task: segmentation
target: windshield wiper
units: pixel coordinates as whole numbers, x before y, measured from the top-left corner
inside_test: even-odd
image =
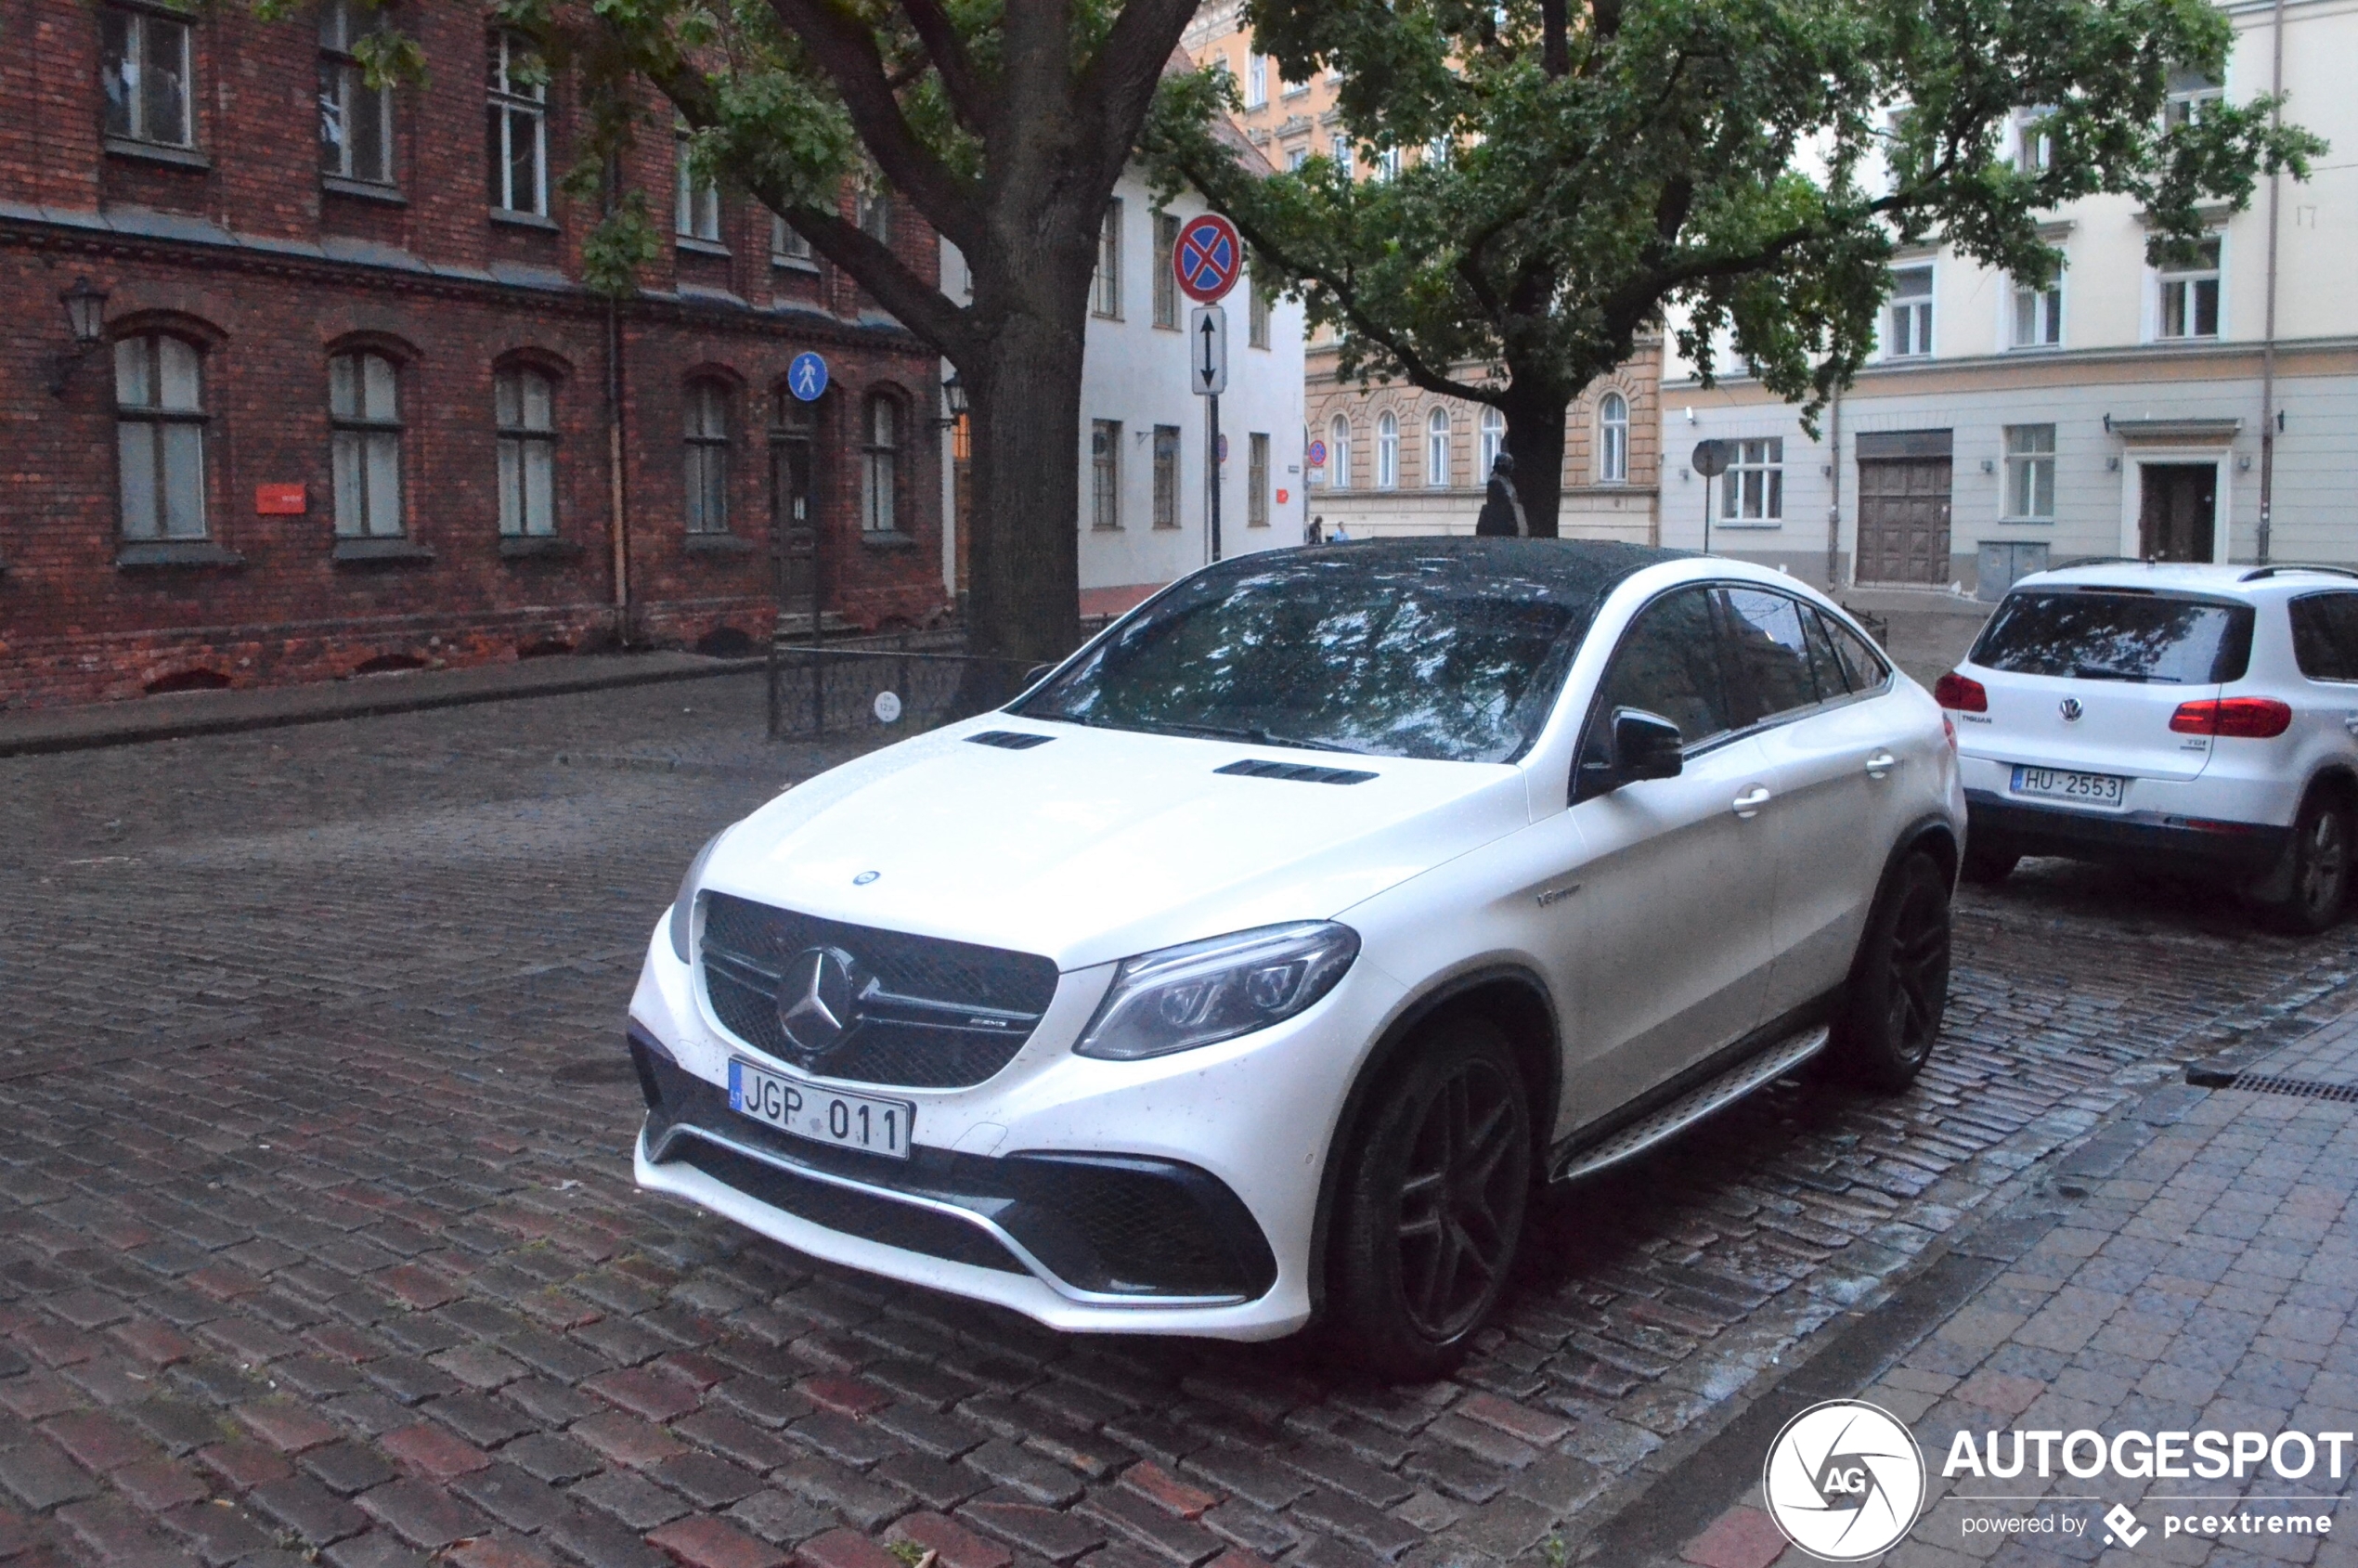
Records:
[[[2098,666],[2075,666],[2071,672],[2074,678],[2094,680],[2106,680],[2135,683],[2146,683],[2157,680],[2166,683],[2181,683],[2174,678]]]
[[[1147,727],[1157,731],[1203,738],[1239,740],[1251,744],[1281,747],[1366,755],[1357,748],[1335,743],[1278,733],[1255,726],[1223,726],[1167,720],[1155,722]]]

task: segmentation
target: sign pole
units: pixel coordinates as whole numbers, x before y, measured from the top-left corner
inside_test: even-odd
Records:
[[[1209,535],[1211,560],[1216,563],[1222,558],[1222,510],[1223,473],[1218,394],[1211,394],[1207,398],[1211,483],[1209,511]]]
[[[1190,328],[1191,390],[1207,400],[1207,546],[1211,562],[1222,560],[1222,514],[1223,470],[1218,400],[1227,380],[1224,315],[1218,303],[1235,285],[1244,267],[1244,244],[1231,223],[1215,214],[1203,214],[1183,224],[1170,260],[1180,290],[1199,305]]]
[[[1703,551],[1706,554],[1710,553],[1711,512],[1711,493],[1713,482],[1728,468],[1730,443],[1714,439],[1705,439],[1697,443],[1691,456],[1691,467],[1703,480]]]

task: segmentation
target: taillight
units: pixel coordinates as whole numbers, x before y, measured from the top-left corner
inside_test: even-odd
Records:
[[[2236,738],[2272,738],[2283,734],[2290,725],[2293,712],[2287,704],[2273,699],[2248,696],[2192,701],[2178,706],[2171,718],[2169,728],[2175,732]]]
[[[1965,712],[1985,713],[1988,707],[1986,689],[1977,681],[1952,671],[1937,678],[1933,693],[1937,703],[1943,708]]]

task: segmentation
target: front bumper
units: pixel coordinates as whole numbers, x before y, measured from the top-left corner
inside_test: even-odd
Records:
[[[2247,880],[2265,875],[2280,862],[2291,830],[2268,824],[2202,819],[2148,810],[2116,813],[2028,804],[1984,790],[1967,790],[1968,841],[1977,848],[2034,856],[2048,855],[2154,870],[2189,870],[2231,880]]]

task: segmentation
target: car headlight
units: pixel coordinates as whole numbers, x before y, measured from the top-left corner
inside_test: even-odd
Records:
[[[1326,995],[1351,966],[1359,950],[1359,935],[1348,927],[1329,922],[1305,922],[1257,928],[1150,952],[1123,961],[1092,1021],[1073,1049],[1077,1055],[1103,1059],[1139,1060],[1213,1043],[1276,1024],[1306,1009]]]
[[[702,875],[719,841],[730,829],[724,828],[706,842],[690,863],[669,913],[668,928],[670,943],[675,954],[683,965],[690,963],[694,901]]]

